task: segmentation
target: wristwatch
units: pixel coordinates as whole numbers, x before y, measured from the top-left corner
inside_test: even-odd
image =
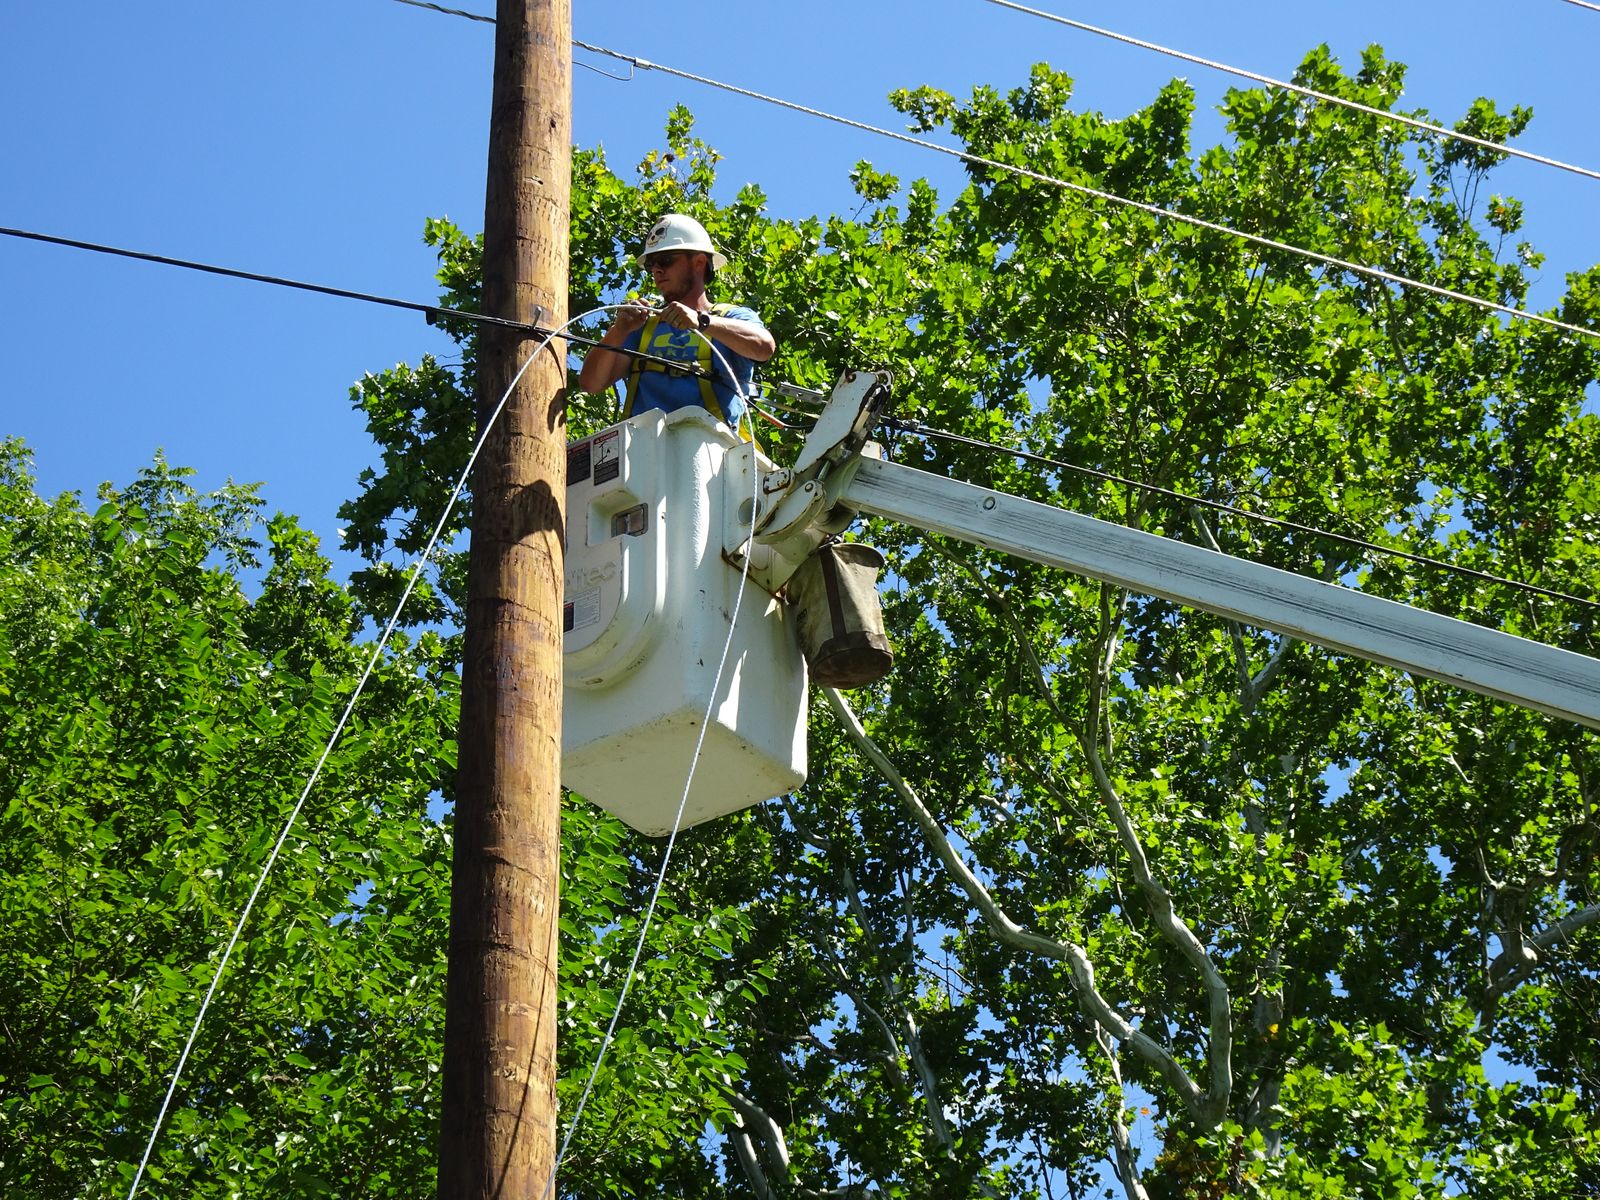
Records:
[[[701,332],[709,330],[712,319],[711,313],[707,311],[701,311],[698,316],[698,327]]]

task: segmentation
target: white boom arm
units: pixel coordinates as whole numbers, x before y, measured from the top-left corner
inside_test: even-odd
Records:
[[[941,533],[1267,629],[1600,728],[1600,660],[1252,562],[888,462],[863,460],[839,498],[861,511]]]
[[[1445,682],[1600,729],[1600,660],[1245,560],[889,462],[853,457],[844,462],[808,441],[802,461],[824,466],[808,486],[827,493],[827,501],[1043,563]],[[875,417],[884,397],[862,398],[860,387],[840,387],[829,401],[829,409],[854,405]],[[858,446],[861,426],[825,412],[814,434],[849,427]]]

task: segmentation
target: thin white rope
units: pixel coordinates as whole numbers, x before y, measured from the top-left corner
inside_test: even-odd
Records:
[[[518,370],[486,422],[428,542],[416,560],[400,600],[369,657],[364,670],[265,863],[221,957],[184,1046],[126,1198],[133,1200],[147,1167],[182,1074],[212,1000],[247,921],[273,867],[328,758],[336,744],[413,591],[422,570],[437,543],[492,428],[526,370],[552,340],[574,324],[605,310],[595,309],[568,320],[556,330],[547,334]]]
[[[1600,340],[1600,332],[1543,315],[1321,253],[1122,196],[887,129],[706,77],[575,40],[575,46],[634,64],[639,70],[655,70],[700,84],[888,138],[1066,190],[1274,250],[1299,256],[1337,269],[1556,328],[1583,337]]]
[[[1594,179],[1600,180],[1598,171],[1447,128],[1399,113],[1374,107],[1186,52],[1017,3],[1013,0],[985,0],[991,4],[1228,74],[1267,86],[1292,92],[1323,102],[1337,105],[1450,139]]]
[[[743,557],[739,583],[729,622],[729,630],[712,682],[706,708],[701,721],[681,797],[623,985],[596,1058],[539,1199],[547,1200],[576,1131],[611,1043],[637,969],[667,873],[707,731],[713,714],[722,677],[733,640],[749,572],[752,544]],[[745,405],[741,417],[750,436],[752,475],[752,505],[749,539],[753,543],[759,500],[761,476],[755,440],[755,428],[751,415],[753,404],[718,346],[698,330],[692,330],[695,335],[708,342],[714,355],[735,385],[734,389]]]

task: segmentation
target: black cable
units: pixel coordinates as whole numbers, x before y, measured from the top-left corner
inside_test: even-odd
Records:
[[[523,332],[533,336],[543,336],[550,332],[533,325],[500,318],[376,295],[202,263],[14,228],[0,227],[0,234],[49,244],[69,247],[229,277],[420,312],[432,322],[439,317],[460,318],[474,323]]]
[[[438,324],[441,319],[458,319],[482,326],[524,333],[531,337],[560,337],[569,343],[602,348],[622,355],[657,364],[672,372],[688,376],[714,379],[715,375],[696,366],[681,363],[627,347],[612,345],[571,333],[555,333],[535,323],[525,323],[488,315],[256,273],[8,227],[0,227],[0,234],[50,244],[80,249],[228,277],[403,309],[422,313],[430,324]]]
[[[888,418],[884,425],[907,432],[953,441],[1001,453],[1268,524],[1332,540],[1364,550],[1454,572],[1483,581],[1494,582],[1547,597],[1600,609],[1600,603],[1451,563],[1243,509],[1026,452],[941,431],[915,421]],[[520,332],[539,337],[553,336],[539,325],[262,274],[1,226],[0,234],[239,279],[419,312],[433,325],[443,318],[457,318],[474,324]],[[708,371],[636,350],[568,333],[558,335],[568,342],[597,348],[658,364],[684,376],[714,378]]]
[[[401,3],[429,10],[446,15],[456,16],[483,23],[496,24],[495,18],[458,9],[448,8],[421,0],[397,0]]]
[[[885,418],[881,423],[887,427],[922,436],[947,440],[1060,469],[1104,482],[1110,482],[1160,496],[1304,534],[1327,539],[1374,554],[1386,555],[1427,567],[1443,569],[1483,582],[1495,583],[1541,596],[1600,610],[1600,602],[1516,580],[1505,578],[1454,563],[1371,542],[1366,540],[1243,509],[1226,503],[1207,499],[1013,448],[935,429],[920,422],[901,418]]]

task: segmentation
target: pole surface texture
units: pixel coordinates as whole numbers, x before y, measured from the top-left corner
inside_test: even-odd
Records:
[[[455,818],[438,1191],[439,1200],[532,1200],[542,1194],[554,1165],[559,874],[563,548],[565,481],[565,345],[544,349],[523,375],[475,467]],[[499,0],[486,194],[483,312],[554,329],[566,319],[570,192],[571,0]],[[485,329],[480,340],[480,420],[485,419],[538,343],[521,334]]]

